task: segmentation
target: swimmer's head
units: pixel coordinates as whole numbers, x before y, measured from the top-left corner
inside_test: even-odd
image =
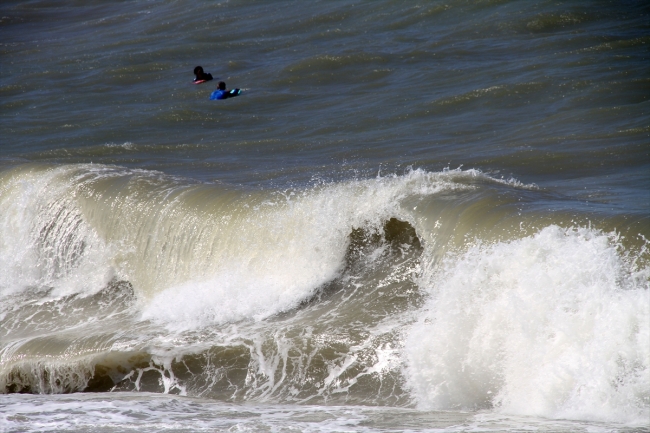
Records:
[[[194,73],[195,75],[202,74],[203,72],[203,68],[200,66],[196,66],[194,69]]]
[[[226,86],[225,82],[221,81],[218,84],[218,89],[221,90],[226,90]]]

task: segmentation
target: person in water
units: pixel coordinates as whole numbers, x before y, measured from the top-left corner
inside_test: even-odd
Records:
[[[241,93],[241,89],[226,90],[226,85],[224,81],[219,81],[217,90],[213,91],[210,96],[210,100],[214,100],[225,99],[237,96]]]
[[[194,69],[194,73],[196,77],[193,81],[195,84],[199,84],[213,79],[212,75],[209,73],[205,73],[202,67],[203,66],[196,66]]]

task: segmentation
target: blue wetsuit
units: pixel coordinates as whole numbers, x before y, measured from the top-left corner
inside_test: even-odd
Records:
[[[210,100],[215,100],[226,99],[232,97],[238,96],[241,92],[240,88],[227,91],[228,90],[215,90],[210,96]]]

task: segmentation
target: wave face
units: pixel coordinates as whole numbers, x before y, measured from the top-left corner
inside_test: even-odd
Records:
[[[22,164],[0,172],[0,299],[0,389],[5,393],[61,393],[85,391],[151,391],[239,402],[389,405],[434,410],[491,410],[511,414],[635,423],[650,416],[650,269],[645,238],[636,233],[637,223],[603,218],[598,225],[618,228],[609,232],[582,224],[580,215],[542,212],[535,206],[547,193],[535,186],[491,177],[477,170],[409,171],[404,174],[337,182],[316,182],[307,187],[261,190],[188,180],[156,172],[93,164],[73,165]]]

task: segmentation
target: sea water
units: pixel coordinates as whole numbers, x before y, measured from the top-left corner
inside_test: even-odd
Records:
[[[650,9],[642,2],[452,1],[372,1],[77,2],[41,0],[0,4],[0,430],[21,432],[52,431],[446,431],[646,431],[650,424]],[[241,96],[223,101],[208,100],[218,81],[244,90]],[[199,64],[216,79],[194,86],[192,71]]]

